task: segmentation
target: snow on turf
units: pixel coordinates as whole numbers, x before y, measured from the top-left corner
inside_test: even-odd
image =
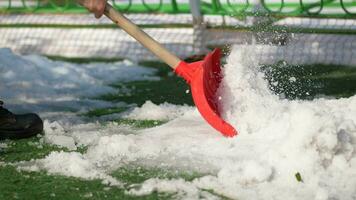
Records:
[[[0,49],[0,98],[5,101],[6,106],[19,111],[26,110],[38,111],[59,110],[78,110],[89,107],[106,107],[111,105],[107,102],[89,99],[91,97],[116,91],[107,85],[116,81],[152,80],[156,80],[159,78],[154,76],[155,70],[139,66],[129,61],[125,61],[106,64],[107,63],[76,64],[50,60],[44,57],[34,55],[26,56],[20,56],[12,53],[10,49]]]
[[[180,116],[187,112],[192,110],[192,108],[191,107],[174,105],[167,103],[165,103],[158,105],[155,104],[150,101],[146,101],[141,107],[136,108],[131,112],[124,116],[124,117],[132,119],[143,120],[171,120]]]
[[[64,174],[68,176],[83,178],[91,180],[96,179],[103,179],[103,183],[118,186],[122,184],[112,177],[99,170],[97,170],[95,165],[94,165],[89,161],[83,157],[83,155],[77,152],[64,153],[62,152],[53,152],[48,156],[44,159],[37,161],[36,165],[29,166],[25,166],[21,167],[21,161],[19,164],[19,169],[25,169],[29,171],[34,171],[45,170],[49,172],[47,173],[54,174]]]
[[[199,172],[202,176],[191,181],[180,179],[165,179],[151,178],[127,190],[127,194],[144,195],[154,191],[163,192],[177,192],[177,198],[190,199],[204,198],[215,199],[220,195],[234,199],[341,199],[352,200],[356,198],[356,96],[340,99],[316,99],[312,101],[290,100],[281,99],[269,90],[267,83],[255,62],[255,52],[250,49],[238,48],[233,50],[227,61],[224,71],[225,75],[219,92],[222,97],[221,104],[225,118],[239,130],[239,136],[226,139],[204,122],[197,110],[186,106],[162,105],[158,106],[148,102],[140,108],[136,109],[128,116],[144,119],[148,118],[167,119],[167,114],[164,110],[177,114],[167,123],[157,127],[137,131],[114,123],[104,126],[94,123],[83,122],[74,124],[69,121],[65,123],[50,120],[45,124],[46,134],[65,135],[68,139],[72,138],[75,144],[87,145],[88,151],[82,155],[75,152],[52,152],[47,158],[20,164],[21,169],[44,170],[51,174],[59,174],[89,179],[98,178],[107,183],[112,182],[111,172],[123,166],[135,164],[151,167],[174,168]],[[56,139],[47,141],[55,143]],[[296,174],[301,175],[298,181]]]

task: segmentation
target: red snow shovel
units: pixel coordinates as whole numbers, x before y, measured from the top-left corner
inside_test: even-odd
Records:
[[[220,63],[221,51],[217,49],[207,55],[204,60],[192,63],[187,63],[181,60],[170,52],[164,47],[144,32],[137,26],[124,16],[113,8],[110,4],[106,4],[105,12],[104,14],[125,31],[153,53],[171,67],[175,73],[184,78],[190,85],[194,102],[201,114],[208,123],[217,130],[221,132],[224,136],[231,137],[237,135],[237,131],[231,125],[226,122],[219,116],[218,101],[216,97],[216,92],[221,81],[221,72]]]

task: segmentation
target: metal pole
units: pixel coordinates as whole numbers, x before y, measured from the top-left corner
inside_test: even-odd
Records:
[[[193,34],[193,48],[196,55],[201,55],[205,53],[206,53],[205,40],[204,41],[205,30],[206,28],[204,22],[204,18],[202,14],[200,9],[201,7],[200,0],[189,0],[191,13],[192,14],[193,22],[194,33]]]

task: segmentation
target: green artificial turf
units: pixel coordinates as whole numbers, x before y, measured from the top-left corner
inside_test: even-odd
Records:
[[[288,65],[286,62],[280,62],[274,65],[267,65],[262,67],[262,70],[265,74],[271,90],[284,98],[291,99],[298,99],[311,100],[315,98],[325,97],[340,98],[352,96],[356,94],[356,67],[337,66],[329,65],[321,65],[299,66]]]
[[[1,181],[0,188],[0,200],[23,199],[32,199],[36,200],[45,199],[116,199],[120,200],[127,199],[168,199],[172,194],[160,194],[156,192],[145,196],[131,196],[126,194],[124,189],[112,186],[112,187],[102,184],[102,180],[84,180],[77,178],[54,175],[48,175],[44,172],[25,172],[16,170],[16,168],[11,166],[0,166],[0,177]],[[144,175],[133,175],[131,171],[121,171],[120,178],[127,179],[134,178],[137,176],[141,177]]]
[[[161,125],[165,123],[166,123],[166,121],[158,120],[139,120],[129,119],[121,118],[114,121],[119,122],[117,123],[121,124],[129,125],[134,128],[139,129],[149,128]]]
[[[11,141],[12,140],[0,141],[0,142],[4,144],[8,147],[1,149],[0,147],[0,161],[7,162],[28,161],[32,159],[35,159],[42,158],[49,154],[50,152],[55,151],[66,150],[66,149],[47,144],[41,141],[41,139],[37,137],[33,137],[35,138],[31,138]]]
[[[139,166],[125,166],[114,171],[110,174],[124,183],[125,188],[112,187],[102,184],[100,180],[84,180],[77,178],[46,174],[46,172],[30,172],[18,171],[14,166],[6,165],[9,163],[41,158],[53,151],[68,151],[67,149],[47,144],[39,136],[34,138],[11,141],[1,141],[0,152],[0,200],[13,199],[110,199],[172,199],[175,194],[161,194],[155,192],[146,196],[128,196],[124,189],[132,188],[132,184],[141,183],[150,178],[182,178],[189,181],[203,175],[193,172],[175,171],[174,169],[150,168]],[[321,65],[305,66],[292,66],[281,62],[274,65],[264,66],[260,69],[265,73],[269,86],[276,94],[289,99],[313,99],[321,96],[348,97],[356,94],[356,68],[351,68],[339,66],[325,66]],[[148,100],[156,104],[165,103],[194,105],[190,93],[185,92],[190,88],[182,79],[174,75],[166,65],[153,62],[146,62],[140,64],[157,69],[157,74],[161,79],[157,81],[146,81],[120,82],[112,84],[118,92],[97,97],[99,99],[116,102],[125,102],[127,106],[95,109],[88,112],[83,115],[94,120],[102,116],[122,113],[130,109],[134,106],[140,106]],[[118,115],[116,119],[111,119],[119,124],[128,125],[136,129],[142,129],[157,126],[167,122],[156,120],[136,120],[123,118]],[[81,153],[85,153],[87,147],[83,147],[76,150]],[[297,181],[302,180],[300,174],[295,174]],[[131,92],[120,92],[128,88]],[[80,60],[81,64],[88,61]]]
[[[116,177],[126,184],[125,185],[129,187],[130,185],[135,184],[141,183],[146,180],[153,177],[162,179],[166,179],[181,178],[187,181],[191,181],[196,178],[203,176],[203,174],[200,174],[196,172],[187,172],[179,171],[171,169],[151,168],[136,166],[132,166],[128,167],[124,167],[119,169],[115,171],[111,174],[113,177]]]
[[[112,101],[116,102],[121,101],[128,103],[134,103],[140,106],[149,100],[156,104],[160,104],[166,102],[179,105],[187,104],[188,105],[193,105],[191,94],[186,92],[189,90],[189,85],[181,78],[176,76],[168,66],[164,64],[155,62],[144,62],[143,65],[157,69],[157,74],[161,79],[158,81],[136,81],[124,83],[117,83],[110,85],[118,89],[118,93],[107,94],[99,97],[99,99],[108,101]],[[129,93],[124,93],[119,91],[127,89],[131,89]]]
[[[121,113],[127,110],[129,108],[127,107],[111,107],[107,108],[100,108],[91,110],[86,113],[84,113],[84,116],[91,117],[98,117],[106,115],[115,114]]]

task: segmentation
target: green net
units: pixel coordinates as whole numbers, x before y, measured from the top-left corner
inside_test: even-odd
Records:
[[[261,0],[260,3],[264,10],[273,15],[282,16],[303,16],[326,17],[346,17],[351,18],[356,16],[356,0]],[[79,6],[77,4],[74,0],[2,0],[0,4],[0,12],[23,13],[81,13],[86,12],[86,10]],[[113,0],[110,1],[115,8],[123,12],[134,13],[151,13],[153,12],[160,13],[181,14],[190,12],[189,4],[189,0]],[[201,10],[203,14],[237,16],[256,15],[255,9],[256,1],[250,0],[203,0],[201,4]]]

